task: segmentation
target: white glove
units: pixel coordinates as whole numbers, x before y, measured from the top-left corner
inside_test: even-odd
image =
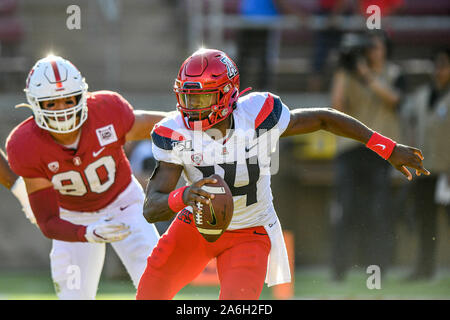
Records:
[[[11,191],[18,200],[22,206],[22,210],[25,214],[29,221],[33,224],[37,225],[36,219],[33,213],[30,205],[26,188],[25,183],[22,177],[19,177],[15,182],[11,188]]]
[[[111,221],[111,218],[103,218],[98,221],[87,226],[86,231],[85,237],[88,242],[95,243],[106,243],[118,241],[125,239],[131,232],[129,226],[123,223],[115,222]]]

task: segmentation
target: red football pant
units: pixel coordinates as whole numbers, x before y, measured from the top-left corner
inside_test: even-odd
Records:
[[[216,257],[218,274],[221,288],[219,299],[231,300],[229,299],[252,300],[258,299],[263,288],[267,267],[267,261],[270,250],[270,240],[264,227],[258,227],[227,231],[215,242],[211,243],[207,242],[197,230],[192,219],[192,214],[188,215],[184,209],[174,221],[168,230],[160,239],[147,261],[147,266],[141,278],[137,291],[136,299],[145,300],[171,299],[185,286],[200,274],[210,260]]]

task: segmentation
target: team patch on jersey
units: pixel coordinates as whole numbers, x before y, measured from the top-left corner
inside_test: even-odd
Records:
[[[73,162],[75,166],[80,166],[82,163],[82,161],[80,157],[78,156],[73,158]]]
[[[59,163],[58,161],[55,161],[48,163],[48,166],[49,170],[55,173],[59,170]]]
[[[269,94],[269,95],[259,113],[255,120],[255,127],[257,138],[263,133],[271,129],[277,125],[280,119],[282,111],[282,103],[280,99]]]
[[[173,150],[174,146],[177,146],[177,148],[185,147],[186,148],[191,149],[192,146],[189,147],[187,144],[179,144],[180,141],[186,141],[185,137],[179,133],[169,128],[162,126],[156,126],[151,135],[153,142],[156,146],[162,149],[167,150]]]
[[[101,147],[112,143],[118,141],[118,140],[113,123],[109,125],[101,128],[96,129],[96,133]]]
[[[173,141],[172,144],[173,149],[179,151],[193,151],[192,144],[192,140],[183,140],[179,141]]]
[[[199,153],[195,154],[194,153],[191,157],[191,159],[195,164],[200,165],[203,161],[203,154]]]

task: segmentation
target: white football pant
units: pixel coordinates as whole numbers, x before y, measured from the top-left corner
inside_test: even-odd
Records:
[[[77,212],[60,209],[61,218],[76,224],[86,225],[94,222],[103,217],[112,217],[113,221],[120,221],[130,226],[131,234],[123,240],[111,244],[129,273],[135,287],[137,287],[141,276],[146,266],[147,259],[160,237],[154,225],[147,222],[143,216],[143,204],[145,196],[141,186],[133,176],[132,183],[120,194],[116,200],[105,208],[97,212]],[[50,256],[52,277],[58,299],[95,299],[105,255],[105,244],[100,243],[69,242],[53,240]]]

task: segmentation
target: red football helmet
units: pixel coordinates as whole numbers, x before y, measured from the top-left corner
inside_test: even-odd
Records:
[[[193,130],[199,128],[205,130],[224,120],[232,113],[239,94],[240,79],[238,70],[234,62],[222,51],[211,49],[200,49],[184,61],[180,69],[174,85],[174,91],[178,100],[177,108],[181,113],[186,128]]]

